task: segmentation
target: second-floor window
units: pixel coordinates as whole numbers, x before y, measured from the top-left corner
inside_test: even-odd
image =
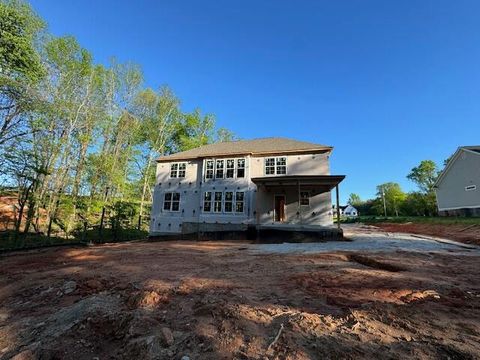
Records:
[[[170,177],[173,178],[185,178],[186,172],[186,163],[173,163],[171,164],[170,173]]]
[[[216,167],[215,178],[223,178],[224,172],[224,160],[216,160]]]
[[[245,177],[246,161],[244,158],[239,158],[235,159],[209,159],[205,161],[205,180],[214,179],[224,179],[243,178]]]
[[[265,175],[282,175],[286,174],[286,157],[274,157],[270,158],[265,158]]]
[[[176,192],[168,192],[164,194],[164,204],[163,209],[166,211],[178,212],[179,211],[180,199],[180,193]]]

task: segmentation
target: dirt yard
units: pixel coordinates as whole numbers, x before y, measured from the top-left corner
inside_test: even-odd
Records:
[[[400,232],[436,236],[455,240],[463,243],[480,245],[480,218],[477,224],[441,224],[419,223],[378,223],[374,225],[386,231],[393,232]]]
[[[480,357],[480,250],[433,246],[429,251],[376,251],[331,251],[333,244],[340,249],[356,242],[354,233],[352,243],[329,243],[319,252],[301,253],[301,246],[283,253],[271,253],[276,245],[263,246],[236,242],[190,242],[130,243],[96,246],[88,248],[52,249],[5,255],[0,258],[0,358],[5,359],[182,359],[472,359]]]

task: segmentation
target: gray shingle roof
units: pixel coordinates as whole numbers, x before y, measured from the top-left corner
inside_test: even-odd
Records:
[[[480,145],[478,146],[463,146],[462,148],[473,151],[479,153],[480,153]]]
[[[248,140],[240,140],[227,142],[223,142],[206,145],[189,150],[161,157],[156,160],[160,162],[166,161],[187,160],[199,158],[221,156],[250,155],[277,154],[293,152],[293,153],[310,152],[315,153],[333,150],[331,146],[324,145],[284,138],[276,137],[270,138],[264,138]]]

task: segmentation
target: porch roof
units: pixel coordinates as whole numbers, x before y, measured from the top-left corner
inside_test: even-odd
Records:
[[[252,178],[251,180],[257,185],[262,185],[267,187],[272,186],[304,186],[308,185],[313,186],[318,186],[327,187],[329,191],[339,184],[345,177],[345,175],[285,175],[283,176],[269,176]]]

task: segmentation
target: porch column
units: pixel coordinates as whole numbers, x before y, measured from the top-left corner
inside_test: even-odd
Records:
[[[340,217],[339,200],[339,192],[338,183],[335,187],[336,193],[336,203],[337,221],[337,228],[340,229]]]
[[[297,211],[298,213],[298,217],[301,224],[302,222],[301,205],[300,198],[300,191],[301,193],[300,186],[300,181],[298,180],[297,179],[298,196],[298,207]]]

